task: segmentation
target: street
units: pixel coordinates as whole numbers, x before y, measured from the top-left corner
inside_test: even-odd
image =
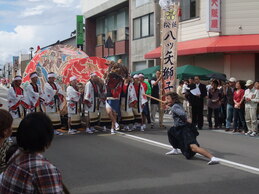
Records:
[[[79,134],[72,136],[61,136],[55,137],[52,145],[45,155],[51,161],[62,171],[63,179],[71,193],[90,193],[94,194],[101,193],[123,194],[126,193],[152,194],[163,193],[223,193],[247,193],[252,194],[258,192],[259,187],[258,183],[259,179],[259,155],[258,150],[259,142],[258,138],[252,138],[241,135],[232,135],[214,131],[204,130],[200,132],[198,140],[201,145],[210,151],[216,156],[226,160],[256,167],[256,171],[250,171],[246,168],[237,169],[235,165],[228,164],[209,166],[204,159],[196,158],[192,160],[186,160],[182,155],[166,156],[165,155],[169,148],[163,148],[154,144],[142,142],[133,138],[129,138],[122,134],[113,135],[100,133],[92,135]],[[169,144],[167,140],[166,130],[159,129],[149,130],[143,133],[139,132],[134,132],[129,134],[136,136],[159,142],[163,144]]]

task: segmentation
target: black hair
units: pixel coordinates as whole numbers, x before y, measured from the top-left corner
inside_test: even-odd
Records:
[[[27,115],[21,122],[18,128],[17,133],[17,145],[25,151],[31,153],[42,152],[46,151],[44,150],[49,147],[52,141],[54,134],[52,123],[50,119],[45,113],[38,112],[36,113],[32,113]]]
[[[170,96],[174,101],[174,103],[181,103],[179,99],[179,95],[175,92],[169,92],[164,95],[166,96]]]
[[[182,79],[179,83],[179,85],[185,84],[184,83],[184,81]]]
[[[0,109],[0,136],[1,138],[5,138],[4,135],[5,130],[11,127],[13,120],[13,119],[10,113],[7,111],[3,109]]]
[[[219,86],[219,82],[217,80],[213,80],[212,83],[218,86]]]

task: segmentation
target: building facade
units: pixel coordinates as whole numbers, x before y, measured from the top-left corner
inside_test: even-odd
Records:
[[[179,42],[178,55],[178,65],[180,66],[188,64],[202,67],[219,72],[224,73],[229,77],[235,77],[238,79],[259,79],[259,24],[259,0],[249,0],[245,1],[239,0],[180,0],[181,4],[181,13],[178,38]],[[160,45],[160,23],[161,9],[159,5],[159,0],[99,0],[95,1],[85,0],[83,5],[84,15],[86,19],[86,53],[91,56],[107,57],[112,60],[116,60],[122,58],[124,63],[128,65],[131,71],[139,70],[160,64],[160,51],[158,48]],[[208,25],[209,5],[212,2],[219,4],[220,10],[219,14],[220,22],[220,28],[219,32],[210,32],[207,28]],[[110,36],[115,46],[109,49],[105,47],[105,43]]]

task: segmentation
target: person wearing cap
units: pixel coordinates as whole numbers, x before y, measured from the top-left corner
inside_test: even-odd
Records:
[[[133,111],[135,119],[135,124],[133,128],[134,129],[139,126],[140,122],[141,123],[140,128],[141,131],[144,131],[143,120],[142,115],[144,106],[147,101],[147,97],[143,94],[145,94],[145,90],[143,86],[140,82],[139,79],[139,75],[135,75],[133,76],[134,82],[134,87],[137,98],[138,101],[133,109]]]
[[[31,108],[27,109],[27,113],[38,112],[43,112],[41,106],[41,102],[44,101],[43,98],[43,93],[41,88],[40,85],[37,84],[38,80],[38,74],[35,72],[34,72],[30,74],[31,83],[26,87],[25,92],[25,100],[28,105],[30,105],[30,107]]]
[[[13,118],[14,119],[13,124],[13,130],[16,131],[22,119],[26,114],[26,109],[29,108],[28,104],[25,103],[24,92],[25,91],[21,88],[22,78],[21,76],[15,76],[11,85],[11,86],[8,91],[8,97],[7,95],[8,105],[9,111]]]
[[[234,95],[236,80],[236,78],[232,77],[229,80],[228,86],[227,86],[223,89],[225,97],[226,97],[227,104],[226,109],[226,127],[225,131],[230,131],[231,129],[231,125],[233,121],[234,111]]]
[[[97,84],[98,78],[96,74],[95,73],[91,73],[90,75],[90,79],[86,84],[85,86],[84,97],[85,111],[88,115],[88,120],[86,129],[86,133],[92,134],[92,133],[96,131],[94,128],[94,126],[98,124],[99,121],[98,108],[97,104],[99,95],[99,88]]]
[[[62,103],[64,100],[65,94],[59,84],[55,83],[56,78],[56,74],[52,72],[48,73],[48,82],[46,82],[44,86],[45,102],[46,112],[47,114],[50,118],[52,122],[54,128],[56,129],[60,128],[61,124],[60,113],[60,107]],[[64,134],[58,131],[55,131],[55,134],[58,135],[62,135]]]
[[[257,133],[257,103],[251,100],[254,99],[256,94],[255,95],[256,90],[254,88],[254,82],[251,80],[247,80],[246,85],[244,85],[248,88],[245,91],[244,97],[245,101],[245,118],[248,131],[245,135],[255,136]]]
[[[72,121],[73,119],[78,120],[78,117],[80,121],[79,107],[79,103],[81,95],[77,86],[77,77],[75,76],[71,76],[69,80],[70,80],[70,84],[67,88],[66,93],[67,91],[67,95],[66,99],[67,101],[68,119],[68,134],[76,134],[77,132],[77,130],[71,128],[72,126]]]

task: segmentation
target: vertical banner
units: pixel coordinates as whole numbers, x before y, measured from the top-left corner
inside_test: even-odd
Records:
[[[164,84],[164,92],[175,91],[176,89],[176,83],[177,75],[176,77],[177,59],[177,45],[178,35],[179,17],[179,13],[180,3],[178,2],[174,2],[165,9],[162,10],[161,25],[161,58],[161,70],[163,74]]]
[[[207,31],[210,32],[220,32],[221,30],[221,1],[219,0],[208,0],[208,5],[207,12],[208,10],[207,25]]]
[[[77,46],[82,46],[84,43],[84,32],[83,28],[84,26],[83,17],[84,16],[80,15],[75,16],[77,17],[76,28],[76,40]]]
[[[161,35],[161,71],[163,75],[162,83],[161,87],[163,88],[160,92],[160,99],[163,100],[163,94],[170,91],[176,91],[176,82],[177,76],[176,72],[177,64],[177,53],[178,31],[179,21],[180,3],[179,1],[176,2],[172,0],[160,0],[159,3],[162,9],[161,14],[161,24],[160,29]],[[159,123],[160,127],[163,127],[163,118],[164,112],[162,103],[160,103]]]

